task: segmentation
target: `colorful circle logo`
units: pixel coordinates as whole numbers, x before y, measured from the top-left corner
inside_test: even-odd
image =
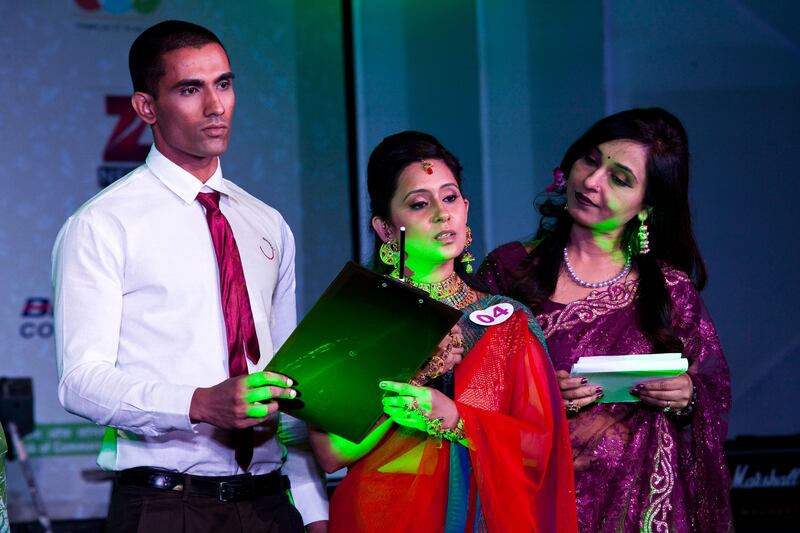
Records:
[[[96,11],[101,9],[106,12],[114,14],[119,14],[128,12],[132,10],[142,14],[146,14],[151,13],[157,9],[160,0],[75,0],[75,3],[81,8],[87,11]]]

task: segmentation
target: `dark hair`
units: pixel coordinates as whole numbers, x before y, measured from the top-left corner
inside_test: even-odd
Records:
[[[135,40],[131,46],[129,53],[129,68],[134,92],[146,92],[156,98],[158,82],[165,73],[165,67],[163,61],[163,55],[170,51],[182,48],[191,47],[198,48],[211,43],[216,43],[225,48],[215,34],[204,27],[188,22],[176,20],[168,20],[156,24],[143,31]]]
[[[375,147],[370,156],[367,169],[367,182],[370,201],[371,218],[375,216],[387,221],[391,219],[390,207],[391,201],[397,189],[399,177],[408,165],[430,159],[443,160],[455,178],[460,191],[462,180],[462,167],[458,159],[439,142],[434,136],[416,131],[404,131],[386,137]],[[382,273],[389,273],[392,269],[381,262],[379,256],[379,249],[382,243],[381,238],[375,235],[373,252],[370,264],[371,268]],[[457,257],[454,263],[456,272],[469,283],[472,279],[465,273],[463,263]]]
[[[574,163],[602,143],[624,139],[642,144],[647,151],[644,205],[652,208],[648,220],[650,252],[644,255],[633,253],[632,264],[640,276],[636,308],[640,326],[658,351],[680,351],[684,347],[670,327],[672,304],[661,267],[667,264],[686,273],[698,289],[702,289],[707,279],[706,268],[692,230],[688,197],[689,157],[687,134],[680,121],[672,114],[661,108],[648,108],[623,111],[603,118],[592,126],[568,148],[559,167],[568,175]],[[515,293],[534,310],[553,294],[561,267],[562,251],[568,240],[573,220],[564,209],[566,199],[563,194],[548,196],[538,207],[542,217],[534,240],[535,246],[526,261],[525,275],[517,280]],[[633,217],[624,228],[621,242],[624,250],[629,244],[634,251],[638,251],[637,233],[639,225],[638,217]]]

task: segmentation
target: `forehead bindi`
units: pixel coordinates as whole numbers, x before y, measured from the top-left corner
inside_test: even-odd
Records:
[[[449,168],[442,162],[434,160],[425,161],[433,166],[424,165],[418,162],[410,165],[401,173],[398,182],[397,196],[402,200],[412,193],[420,193],[437,194],[443,190],[458,190],[457,182]]]
[[[609,164],[628,170],[634,173],[636,178],[641,180],[644,176],[647,159],[647,150],[645,146],[637,142],[624,140],[602,143],[598,148],[604,161]]]
[[[644,161],[646,158],[647,151],[645,146],[637,142],[624,140],[612,141],[601,144],[598,148],[605,158],[616,160],[621,162],[628,161]]]

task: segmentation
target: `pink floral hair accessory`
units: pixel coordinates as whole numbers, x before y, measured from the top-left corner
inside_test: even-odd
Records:
[[[560,193],[565,191],[566,187],[566,183],[565,174],[561,168],[557,167],[553,169],[553,182],[545,188],[545,192],[550,193]]]

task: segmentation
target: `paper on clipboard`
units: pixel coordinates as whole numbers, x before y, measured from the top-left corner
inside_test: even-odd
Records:
[[[591,384],[602,387],[604,395],[597,401],[601,403],[632,402],[641,401],[629,392],[636,384],[648,381],[675,377],[686,372],[688,368],[688,360],[679,353],[667,353],[665,354],[644,354],[613,356],[581,356],[573,366],[570,373],[572,377],[585,377]]]

